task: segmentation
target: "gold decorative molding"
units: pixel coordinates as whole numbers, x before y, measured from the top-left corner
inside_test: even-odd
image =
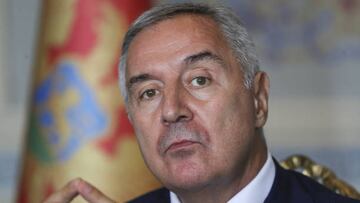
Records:
[[[303,155],[292,155],[284,160],[279,164],[286,169],[294,170],[299,172],[313,179],[339,194],[348,197],[356,199],[360,199],[360,194],[354,187],[342,180],[337,177],[333,171],[326,167],[322,165],[316,163],[309,158]]]

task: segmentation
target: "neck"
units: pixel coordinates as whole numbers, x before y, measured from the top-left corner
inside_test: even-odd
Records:
[[[264,137],[261,135],[257,135],[257,139],[259,139],[255,141],[255,146],[250,150],[249,155],[244,165],[241,170],[236,173],[236,177],[228,177],[224,179],[220,179],[212,184],[207,185],[202,188],[195,190],[180,191],[176,191],[177,196],[178,196],[182,203],[201,203],[205,202],[210,203],[224,203],[228,201],[239,192],[254,179],[263,166],[267,158],[267,149]]]

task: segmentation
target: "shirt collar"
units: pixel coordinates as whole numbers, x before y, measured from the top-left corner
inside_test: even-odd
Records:
[[[244,202],[259,203],[263,203],[268,195],[270,191],[274,181],[275,177],[275,164],[269,151],[267,154],[267,159],[265,163],[259,172],[252,181],[248,184],[240,191],[226,203],[239,203]],[[171,203],[181,203],[176,194],[170,191],[170,197]]]

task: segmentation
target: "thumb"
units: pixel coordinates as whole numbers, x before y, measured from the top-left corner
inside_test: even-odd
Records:
[[[89,183],[83,180],[82,180],[78,182],[78,190],[80,195],[86,200],[90,203],[116,203],[115,201],[106,196],[100,191]]]
[[[82,180],[78,178],[73,180],[68,183],[62,188],[58,191],[50,195],[44,202],[45,203],[56,203],[54,202],[68,203],[74,198],[78,195],[77,186],[78,182],[79,182]]]

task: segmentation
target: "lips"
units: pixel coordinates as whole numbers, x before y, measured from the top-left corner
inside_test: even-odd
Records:
[[[173,151],[185,148],[195,144],[198,144],[198,142],[196,142],[189,140],[180,140],[182,141],[177,141],[173,143],[167,148],[165,152],[169,151]]]
[[[165,128],[164,127],[164,132],[160,135],[157,142],[158,150],[159,154],[164,155],[169,151],[173,152],[177,152],[182,151],[182,152],[189,151],[193,151],[189,149],[192,148],[197,144],[201,145],[205,145],[209,142],[208,135],[205,129],[201,125],[197,125],[193,122],[189,123],[181,122],[173,123]]]

